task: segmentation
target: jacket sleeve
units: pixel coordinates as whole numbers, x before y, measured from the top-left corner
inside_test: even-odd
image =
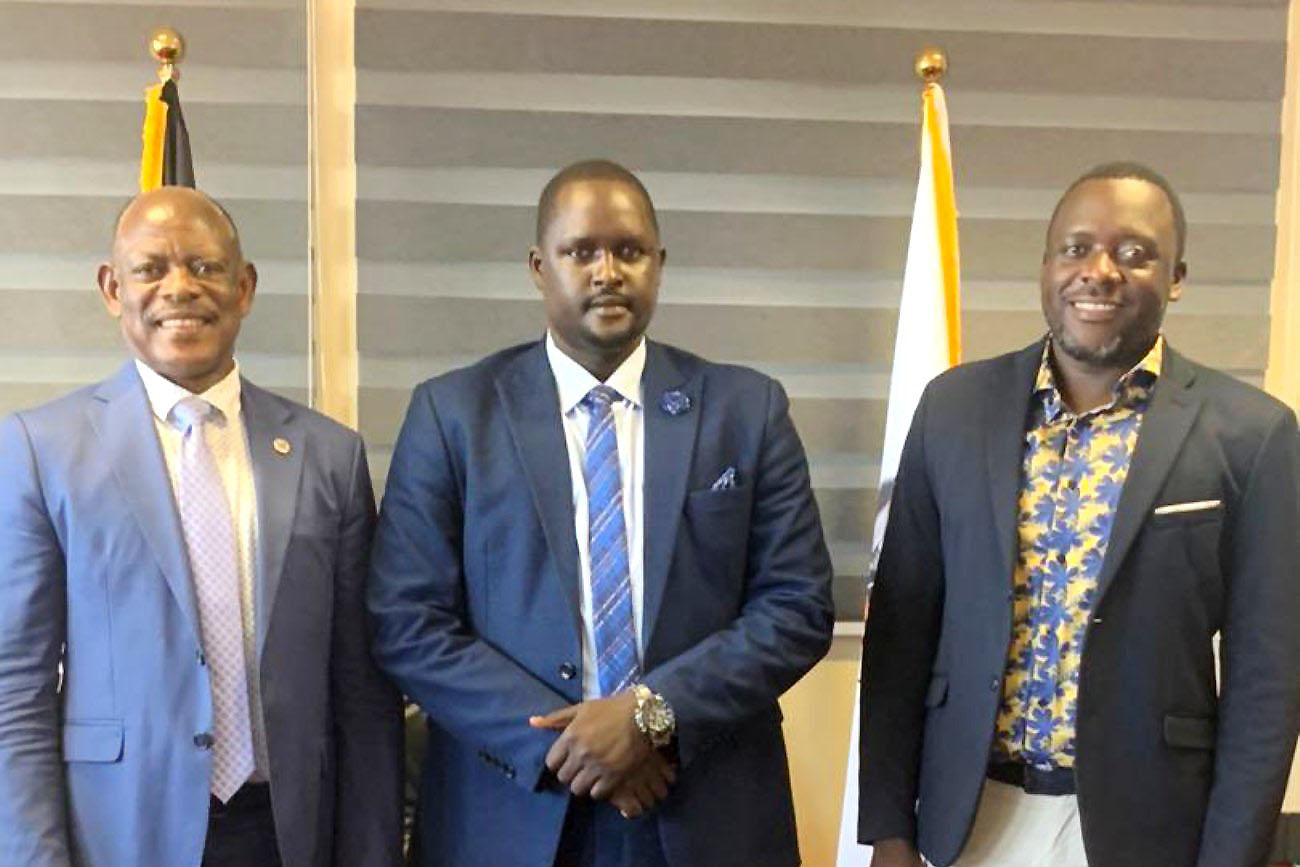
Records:
[[[677,717],[679,753],[683,765],[690,762],[710,730],[738,723],[769,707],[828,651],[833,633],[834,613],[831,586],[833,572],[812,490],[804,450],[790,418],[788,400],[779,383],[768,384],[761,451],[754,479],[755,488],[748,542],[748,562],[744,599],[739,616],[728,626],[646,674],[644,683],[665,697]]]
[[[0,863],[61,867],[70,865],[64,774],[59,740],[58,673],[65,635],[65,568],[63,554],[46,508],[30,437],[19,416],[12,416],[0,422]]]
[[[943,609],[944,579],[938,507],[929,481],[925,451],[928,388],[916,411],[902,453],[892,495],[886,532],[869,603],[864,639],[860,716],[859,842],[868,843],[891,838],[915,839],[915,816],[924,715],[924,697],[934,659]]]
[[[1253,867],[1264,864],[1270,851],[1296,740],[1300,709],[1300,499],[1300,440],[1294,415],[1287,411],[1273,424],[1254,459],[1251,474],[1238,499],[1224,561],[1228,565],[1226,614],[1221,629],[1221,683],[1214,775],[1197,864],[1201,867]]]
[[[337,552],[334,598],[331,670],[336,753],[335,862],[341,864],[400,865],[403,785],[403,712],[400,694],[374,663],[370,650],[368,618],[364,603],[364,589],[375,520],[373,493],[363,445],[357,437],[351,459],[346,506]]]
[[[394,451],[376,534],[367,600],[375,625],[374,651],[379,664],[434,721],[453,736],[488,751],[517,784],[531,790],[542,784],[546,752],[558,735],[528,727],[527,714],[548,712],[570,704],[564,697],[476,635],[468,623],[462,559],[463,504],[454,465],[428,386],[415,391]]]

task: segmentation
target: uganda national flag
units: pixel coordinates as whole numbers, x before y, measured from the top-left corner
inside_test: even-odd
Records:
[[[164,83],[147,88],[145,99],[146,108],[142,134],[142,151],[140,169],[139,190],[143,192],[162,186],[196,187],[189,138],[183,115],[177,86],[174,80],[169,79]]]
[[[932,378],[960,362],[961,348],[959,254],[957,238],[957,213],[946,105],[942,88],[937,82],[927,84],[923,92],[919,175],[904,272],[891,376],[869,571],[866,580],[870,591],[888,518],[889,504],[903,444],[924,388]],[[859,762],[859,700],[854,699],[837,861],[839,867],[869,864],[870,848],[857,843]]]

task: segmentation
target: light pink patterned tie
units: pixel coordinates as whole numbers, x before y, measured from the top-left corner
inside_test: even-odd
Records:
[[[186,397],[171,410],[174,424],[183,432],[178,491],[180,517],[198,603],[203,645],[212,689],[212,757],[211,794],[226,803],[255,770],[245,663],[236,545],[230,508],[215,462],[204,435],[204,422],[224,418],[211,404],[197,397]]]

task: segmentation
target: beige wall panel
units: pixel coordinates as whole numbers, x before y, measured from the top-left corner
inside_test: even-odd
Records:
[[[153,5],[123,2],[69,3],[29,2],[5,2],[0,33],[0,58],[11,61],[128,61],[141,65],[141,104],[143,87],[149,84],[150,65],[145,43],[148,33],[164,21],[187,37],[187,51],[183,66],[192,64],[279,68],[301,68],[305,62],[305,42],[303,38],[303,13],[300,9],[218,8],[221,0],[213,0],[211,8]],[[58,34],[57,51],[51,52],[50,34]]]
[[[120,180],[121,196],[40,196],[24,195],[0,196],[0,235],[4,248],[36,254],[87,254],[89,263],[88,274],[93,275],[95,263],[108,254],[114,219],[133,191],[136,182],[133,176]],[[251,258],[294,259],[304,256],[306,240],[305,206],[302,202],[227,198],[224,202],[239,225],[245,253]],[[110,180],[105,186],[116,184]]]
[[[648,75],[913,84],[912,63],[918,45],[891,28],[806,26],[756,23],[639,20],[636,24],[637,39],[629,39],[627,20],[575,17],[365,10],[357,18],[357,55],[368,69],[532,71]],[[1275,73],[1286,52],[1282,42],[1229,41],[1093,37],[1076,35],[950,32],[936,29],[924,34],[927,42],[943,45],[951,57],[962,57],[962,80],[968,88],[1014,91],[1123,92],[1142,80],[1148,95],[1221,99],[1280,98],[1283,84]]]
[[[915,171],[915,122],[881,123],[753,118],[680,117],[669,115],[606,115],[572,112],[514,111],[362,105],[358,110],[358,148],[367,154],[367,166],[488,166],[532,168],[541,165],[561,165],[594,154],[614,154],[639,171],[758,173],[896,178]],[[1278,143],[1275,135],[1222,133],[1152,132],[1136,137],[1128,130],[997,127],[966,125],[952,131],[959,184],[1059,187],[1093,164],[1122,157],[1150,162],[1178,183],[1186,182],[1201,191],[1274,191]]]
[[[662,210],[659,217],[670,256],[664,291],[671,292],[672,265],[731,267],[842,269],[893,275],[902,274],[909,218],[806,214],[717,213]],[[361,293],[366,294],[365,261],[516,261],[522,263],[535,232],[533,207],[395,202],[363,200],[358,203],[358,256],[362,260]],[[1037,279],[1047,214],[1041,220],[964,218],[959,225],[963,275],[967,279]],[[1272,271],[1273,226],[1192,224],[1188,232],[1192,280],[1204,282],[1267,283]]]
[[[9,134],[0,139],[0,159],[27,158],[55,159],[60,158],[95,159],[135,162],[139,159],[144,85],[148,83],[147,69],[143,69],[139,93],[124,93],[122,102],[100,102],[85,100],[0,100],[0,129],[23,131],[21,135]],[[306,109],[302,106],[196,103],[183,105],[188,128],[194,131],[192,146],[199,181],[204,179],[205,168],[215,161],[240,164],[301,165],[304,159],[303,131],[306,124]],[[136,177],[123,175],[119,184],[124,196],[131,193]]]
[[[807,308],[753,307],[661,304],[649,333],[650,337],[698,351],[716,360],[761,358],[770,361],[881,363],[892,353],[894,314],[884,311]],[[362,354],[412,356],[427,354],[474,356],[516,343],[540,338],[546,324],[541,306],[535,301],[456,299],[426,300],[391,296],[383,298],[364,298],[359,315],[359,343]],[[788,340],[790,334],[801,335],[798,343]]]
[[[120,349],[124,346],[118,323],[109,316],[96,289],[89,281],[85,293],[11,290],[4,293],[5,302],[15,311],[21,311],[23,321],[45,323],[42,328],[0,327],[0,351],[67,352]],[[306,297],[268,294],[257,297],[253,310],[241,329],[238,350],[259,353],[296,354],[306,352]]]
[[[892,356],[896,313],[877,309],[739,306],[661,303],[649,334],[656,339],[679,345],[717,360],[850,364],[868,364],[885,367]],[[449,298],[431,300],[399,296],[363,297],[358,326],[360,352],[375,356],[478,356],[502,347],[539,338],[546,324],[539,303],[525,300]],[[1167,330],[1176,345],[1196,348],[1192,353],[1208,364],[1236,371],[1263,371],[1267,347],[1267,320],[1258,315],[1232,316],[1185,314],[1171,308]],[[965,356],[969,361],[1013,350],[1030,343],[1045,331],[1041,315],[1034,311],[977,311],[964,313]]]

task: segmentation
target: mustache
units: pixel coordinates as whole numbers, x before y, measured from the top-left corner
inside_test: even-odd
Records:
[[[625,294],[614,292],[603,292],[589,299],[585,302],[584,309],[589,309],[599,306],[610,306],[619,305],[630,308],[632,305],[630,300]]]

